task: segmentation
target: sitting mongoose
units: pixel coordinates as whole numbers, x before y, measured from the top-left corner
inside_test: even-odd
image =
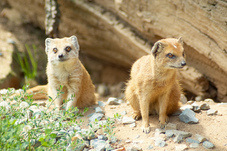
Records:
[[[159,116],[159,120],[162,128],[164,128],[166,123],[168,120],[168,115],[173,113],[178,110],[180,106],[179,104],[181,92],[181,88],[179,83],[177,79],[177,69],[184,67],[186,65],[184,52],[183,45],[181,38],[177,39],[173,38],[168,38],[157,41],[152,48],[151,54],[142,57],[136,61],[133,65],[131,69],[130,80],[128,81],[125,93],[125,100],[129,101],[134,111],[133,117],[137,120],[142,116],[142,126],[143,132],[148,133],[150,132],[149,123],[149,114],[156,112]]]

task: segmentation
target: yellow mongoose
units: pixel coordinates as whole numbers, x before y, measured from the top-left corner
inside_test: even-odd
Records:
[[[94,104],[96,103],[95,92],[95,88],[92,82],[89,74],[86,70],[82,64],[79,59],[79,45],[76,36],[72,36],[68,38],[57,39],[59,38],[54,39],[48,38],[45,40],[45,44],[46,48],[45,49],[48,59],[47,67],[46,71],[48,79],[48,86],[38,86],[33,88],[28,91],[31,92],[37,92],[43,90],[44,94],[40,93],[35,94],[34,99],[46,98],[45,93],[47,90],[49,95],[54,101],[55,105],[59,110],[63,104],[63,100],[70,100],[67,105],[67,109],[73,107],[83,108]],[[58,92],[60,89],[60,84],[62,88],[61,92],[58,98],[57,96]]]
[[[132,67],[130,77],[131,77],[127,84],[125,95],[126,100],[129,101],[134,111],[133,117],[137,120],[142,116],[142,126],[143,132],[148,133],[150,132],[149,123],[149,114],[155,112],[159,114],[159,120],[162,128],[164,128],[166,123],[168,120],[168,115],[173,113],[179,109],[179,103],[181,92],[180,84],[177,79],[177,69],[182,67],[186,65],[184,52],[183,45],[181,38],[177,39],[171,38],[166,38],[168,39],[163,39],[156,42],[153,47],[150,55],[144,56],[135,62]]]

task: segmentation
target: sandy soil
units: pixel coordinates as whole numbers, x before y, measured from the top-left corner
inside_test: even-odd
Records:
[[[180,121],[178,116],[170,116],[170,123],[177,124],[177,128],[181,131],[190,132],[193,136],[189,138],[195,139],[195,134],[200,134],[206,138],[215,145],[215,148],[210,150],[222,151],[227,150],[227,105],[217,105],[220,103],[209,103],[211,109],[215,109],[218,110],[218,114],[213,116],[208,116],[205,110],[200,112],[201,113],[196,113],[196,117],[200,120],[198,124],[186,124]],[[180,145],[173,142],[172,138],[166,141],[167,146],[163,147],[156,147],[153,140],[155,129],[159,127],[158,116],[152,114],[149,119],[151,130],[152,131],[148,134],[143,133],[141,128],[142,120],[136,121],[136,127],[130,127],[130,125],[124,125],[121,123],[116,124],[115,132],[117,139],[122,140],[118,147],[123,146],[126,148],[133,144],[137,144],[145,151],[150,149],[147,148],[151,145],[153,147],[152,150],[163,151],[175,150],[175,146]],[[124,110],[128,113],[124,116],[132,116],[132,108],[127,103],[123,103],[120,105],[107,105],[104,107],[105,111],[105,117],[113,117],[117,113],[121,114]],[[90,113],[94,112],[94,107],[91,107],[89,112],[87,113],[84,118],[85,124],[89,122],[87,117]],[[190,150],[197,150],[195,151],[207,150],[200,143],[200,147],[195,149],[187,149]],[[185,144],[189,147],[189,143],[186,143],[185,140],[181,144]],[[199,102],[196,104],[200,104],[203,102]],[[105,102],[106,99],[102,100]]]

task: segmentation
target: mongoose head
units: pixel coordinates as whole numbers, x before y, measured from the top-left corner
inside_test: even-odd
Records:
[[[170,69],[178,68],[182,68],[186,65],[185,56],[186,58],[184,51],[182,38],[177,39],[173,38],[166,38],[168,39],[163,39],[156,42],[152,48],[152,50],[151,51],[155,59],[156,64],[160,67],[162,67]]]
[[[55,38],[57,39],[47,38],[45,41],[45,46],[46,46],[45,50],[48,57],[48,62],[53,63],[51,64],[56,64],[69,61],[69,60],[73,60],[78,59],[79,55],[79,46],[78,41],[76,36],[70,36],[72,37],[61,38],[63,39]]]

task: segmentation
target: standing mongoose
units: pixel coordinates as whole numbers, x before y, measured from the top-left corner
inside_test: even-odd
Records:
[[[133,117],[137,120],[142,116],[142,126],[143,132],[148,133],[150,132],[149,123],[149,114],[156,112],[155,113],[159,114],[159,120],[162,128],[164,128],[166,123],[168,122],[168,115],[173,113],[178,110],[180,106],[179,104],[181,92],[181,88],[179,83],[177,79],[177,69],[184,67],[186,65],[184,52],[183,45],[181,38],[177,39],[173,38],[168,38],[157,41],[152,48],[151,54],[142,57],[136,61],[133,65],[131,69],[130,80],[128,81],[125,93],[125,99],[129,102],[132,107],[134,111]]]

